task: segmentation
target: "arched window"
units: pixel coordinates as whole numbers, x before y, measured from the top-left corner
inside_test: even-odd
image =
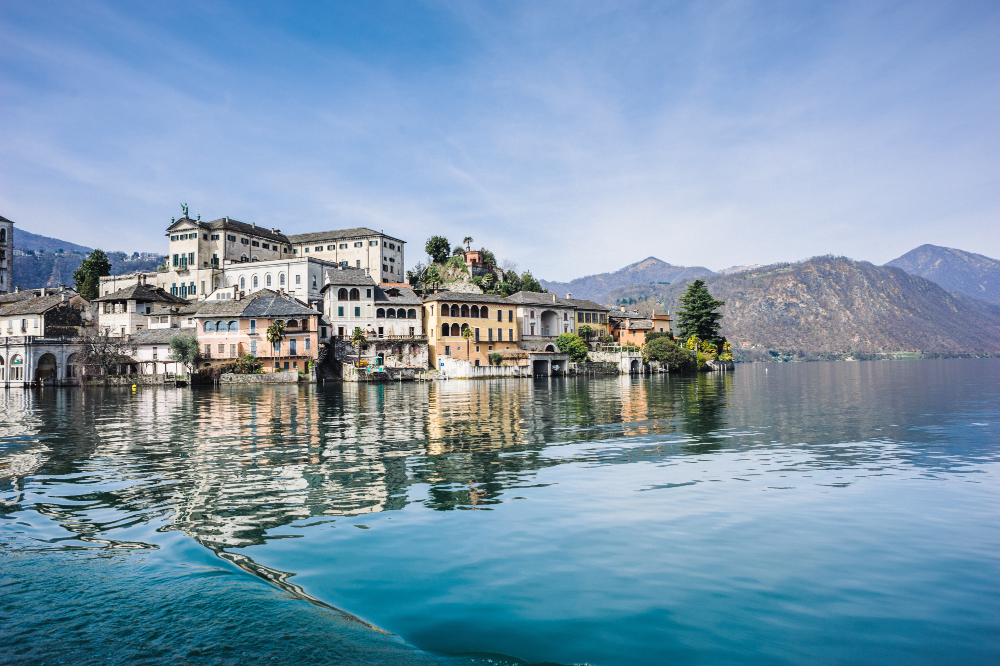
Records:
[[[409,309],[407,312],[407,318],[411,319],[415,319],[417,318],[416,311],[415,309]]]
[[[240,288],[241,290],[245,290],[245,279],[246,278],[242,277],[240,279]]]
[[[258,260],[260,259],[256,256],[254,256],[251,261],[254,262],[260,261]]]
[[[394,309],[393,308],[389,308],[387,312],[387,318],[395,318],[396,313]]]
[[[459,337],[460,335],[460,328],[458,324],[454,323],[451,327],[451,335],[454,337]]]
[[[479,307],[475,305],[473,305],[471,309],[471,317],[475,318],[479,318]]]
[[[351,288],[349,296],[349,300],[356,301],[360,300],[360,291],[356,288]]]
[[[489,310],[488,307],[484,306],[480,309],[480,317],[483,318],[488,318],[489,314]]]
[[[206,332],[215,332],[215,322],[211,321],[205,321],[202,329]]]
[[[385,309],[381,308],[378,308],[376,312],[376,318],[385,318],[386,312],[385,314]]]
[[[0,229],[0,242],[5,242],[6,240],[6,229]]]
[[[215,330],[220,331],[226,331],[228,327],[227,326],[224,321],[217,321],[215,326]]]
[[[272,275],[268,274],[265,277],[265,286],[270,287],[272,283],[271,280],[271,276]]]
[[[343,301],[348,300],[348,292],[346,288],[340,288],[338,291],[338,300]]]
[[[258,286],[258,278],[255,274],[252,278],[252,286],[255,290]]]
[[[230,321],[228,324],[228,330],[231,332],[237,332],[238,330],[238,322],[236,321]]]
[[[469,317],[469,309],[468,305],[463,304],[461,307],[461,317],[465,318]]]
[[[441,309],[440,313],[442,317],[446,317],[450,316],[450,310],[448,305],[446,304],[441,304],[440,309],[441,307]]]
[[[285,274],[280,272],[279,277],[279,286],[284,286],[285,284]]]
[[[469,328],[470,328],[468,324],[463,323],[461,327],[461,331],[463,331]]]
[[[301,326],[302,330],[309,330],[309,320],[307,319],[302,319],[301,322]]]
[[[246,262],[248,261],[248,257],[246,254],[242,254],[241,256],[241,260],[242,262]]]
[[[406,310],[401,308],[396,311],[396,314],[397,318],[401,319],[405,319],[406,317]]]
[[[448,337],[450,334],[450,328],[449,324],[445,323],[442,326],[441,336],[444,337]]]
[[[298,321],[293,319],[291,319],[286,322],[286,328],[298,328]]]

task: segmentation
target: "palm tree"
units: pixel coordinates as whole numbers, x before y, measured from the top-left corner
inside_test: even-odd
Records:
[[[470,236],[466,236],[463,240],[463,242],[466,246],[467,251],[471,249],[471,243],[473,242],[473,238]]]
[[[279,345],[281,341],[285,336],[285,323],[280,320],[276,320],[266,329],[266,340],[272,345],[272,349],[277,345]],[[271,356],[275,356],[273,352]]]
[[[471,327],[465,327],[461,333],[461,337],[466,341],[467,351],[467,361],[470,357],[470,348],[469,341],[473,338],[474,334]]]
[[[353,332],[350,342],[351,345],[355,347],[357,354],[357,362],[360,363],[360,355],[363,348],[367,347],[367,336],[364,330],[359,327],[356,327]]]

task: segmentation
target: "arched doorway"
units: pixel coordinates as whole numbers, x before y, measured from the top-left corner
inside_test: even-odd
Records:
[[[558,315],[555,311],[547,310],[542,312],[540,317],[541,325],[541,330],[540,334],[544,336],[556,336],[560,333],[559,326],[559,320]]]
[[[641,370],[640,360],[636,359],[632,359],[630,366],[630,374],[639,374]]]
[[[35,373],[35,378],[39,383],[48,384],[54,384],[57,377],[57,364],[56,357],[51,353],[45,353],[39,358]]]
[[[24,375],[24,370],[22,357],[18,354],[14,354],[11,358],[8,371],[10,381],[23,381]]]
[[[555,346],[550,344],[546,346],[544,351],[549,352],[555,352],[556,350]]]
[[[5,377],[6,369],[5,362],[2,356],[0,356],[0,381],[3,381],[7,378]]]
[[[82,353],[76,352],[68,356],[66,363],[66,378],[81,378],[83,375]]]

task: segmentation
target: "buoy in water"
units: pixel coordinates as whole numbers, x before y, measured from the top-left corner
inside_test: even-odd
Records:
[[[132,391],[135,392],[137,388],[137,385],[133,384],[132,387]]]

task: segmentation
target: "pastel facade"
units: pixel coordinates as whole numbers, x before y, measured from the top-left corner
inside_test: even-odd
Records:
[[[25,387],[38,383],[49,385],[73,384],[79,381],[72,371],[74,355],[83,349],[77,337],[92,324],[87,301],[70,289],[40,289],[0,294],[0,387]]]
[[[562,333],[576,333],[576,306],[569,300],[559,298],[554,294],[522,291],[509,296],[509,301],[515,304],[522,348],[527,350],[556,352],[558,348],[554,341]]]
[[[440,369],[443,357],[454,357],[469,361],[473,366],[488,365],[490,353],[516,350],[521,342],[515,304],[498,295],[450,292],[441,292],[427,296],[423,303],[429,350],[429,360],[432,367]],[[471,329],[471,337],[468,341],[461,335],[465,329]]]

